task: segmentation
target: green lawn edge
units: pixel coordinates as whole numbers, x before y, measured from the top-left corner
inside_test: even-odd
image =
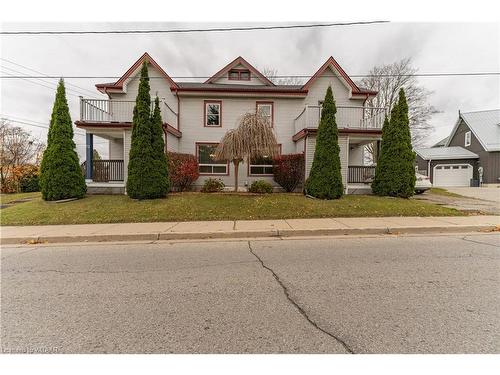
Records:
[[[321,200],[311,199],[299,194],[278,193],[263,195],[250,195],[221,193],[209,194],[194,193],[175,193],[164,199],[137,201],[123,195],[91,195],[79,200],[62,203],[51,203],[43,201],[39,195],[29,202],[17,203],[0,210],[0,225],[34,225],[75,224],[178,221],[250,220],[306,218],[343,217],[427,216],[463,216],[467,214],[457,210],[418,200],[362,195],[349,195],[337,200]]]

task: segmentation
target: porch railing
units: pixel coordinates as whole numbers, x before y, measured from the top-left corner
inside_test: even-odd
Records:
[[[133,111],[136,101],[116,100],[92,99],[80,98],[80,121],[84,122],[101,123],[113,122],[120,123],[131,123],[133,118]],[[162,118],[164,123],[167,123],[173,127],[177,128],[178,120],[177,121],[178,115],[165,101],[161,100],[160,103],[160,107]],[[155,107],[151,104],[151,111]]]
[[[373,107],[345,106],[337,106],[336,120],[338,128],[367,129],[380,129],[382,128],[386,112],[385,108]],[[294,119],[295,131],[296,133],[305,128],[317,128],[321,117],[321,106],[310,105],[306,105],[300,114]]]
[[[375,166],[348,166],[348,183],[371,183],[375,174]]]
[[[93,165],[92,172],[92,180],[95,182],[103,182],[124,181],[124,160],[93,160],[92,165]],[[82,171],[85,176],[87,162],[85,160],[81,165]]]

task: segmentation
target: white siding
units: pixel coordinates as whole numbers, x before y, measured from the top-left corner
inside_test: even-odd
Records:
[[[205,97],[183,97],[180,103],[180,129],[183,134],[179,144],[179,152],[185,153],[196,154],[196,143],[218,143],[228,130],[236,127],[242,115],[248,112],[255,112],[256,106],[256,101],[272,101],[274,105],[274,128],[277,140],[281,144],[282,154],[296,153],[296,146],[292,139],[294,132],[294,119],[300,113],[302,100],[292,99],[244,98],[216,98],[222,101],[222,127],[204,127],[204,101]],[[239,170],[240,186],[246,181],[251,182],[258,179],[265,179],[272,182],[272,177],[258,177],[248,176],[248,167],[246,163],[241,163]],[[232,186],[234,182],[234,173],[232,165],[230,165],[229,176],[215,176],[221,178],[227,186]],[[196,184],[201,185],[206,178],[214,176],[200,176]]]
[[[295,143],[295,144],[296,150],[295,148],[295,153],[303,153],[304,151],[305,139],[303,138],[299,140]]]
[[[345,188],[347,186],[348,166],[348,136],[339,136],[339,143],[340,151],[339,155],[340,157],[342,180]],[[306,139],[306,173],[305,171],[306,180],[309,175],[314,157],[315,148],[316,144],[316,136],[308,136]]]
[[[124,134],[123,138],[124,140],[123,144],[124,148],[124,182],[128,181],[127,180],[128,174],[128,169],[129,155],[131,144],[131,130],[124,130]]]
[[[166,79],[160,78],[153,78],[149,80],[150,86],[150,94],[153,101],[157,94],[159,98],[167,103],[170,108],[175,112],[177,112],[177,99],[173,93],[171,92],[169,83]],[[139,79],[140,70],[138,69],[135,76],[129,80],[126,86],[126,93],[117,93],[111,94],[113,100],[135,101],[138,93]],[[150,77],[160,77],[160,73],[155,68],[150,65],[148,68],[148,73]],[[163,119],[170,119],[172,116],[167,109],[162,106],[161,107]],[[130,112],[129,121],[132,121],[132,111],[133,107],[131,107]],[[177,123],[170,123],[170,126],[177,127]],[[173,119],[168,122],[174,122]]]
[[[363,149],[364,151],[364,146],[358,146],[354,145],[349,147],[349,164],[351,165],[360,166],[364,164],[364,154]]]
[[[118,160],[123,160],[124,158],[124,150],[123,139],[121,138],[119,139],[113,138],[109,140],[109,159]]]
[[[179,152],[179,139],[176,137],[170,134],[167,134],[167,150],[173,152]]]

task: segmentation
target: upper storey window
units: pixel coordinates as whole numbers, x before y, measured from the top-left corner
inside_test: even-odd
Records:
[[[229,71],[228,75],[228,79],[231,80],[238,80],[249,81],[250,79],[250,71],[248,70],[237,69],[233,69]]]

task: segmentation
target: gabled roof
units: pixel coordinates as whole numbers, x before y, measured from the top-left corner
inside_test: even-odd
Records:
[[[226,75],[229,71],[231,69],[239,65],[241,65],[245,67],[267,85],[270,86],[274,86],[274,83],[267,78],[254,67],[243,58],[240,56],[225,66],[206,81],[204,82],[205,84],[210,83],[214,83],[214,81]]]
[[[426,148],[415,150],[420,157],[425,160],[437,160],[460,159],[474,159],[478,158],[478,155],[466,149],[459,146],[453,146],[451,147],[436,147]]]
[[[374,96],[379,92],[375,91],[361,88],[358,87],[341,67],[331,55],[327,60],[319,69],[302,87],[304,90],[308,90],[313,83],[329,68],[333,69],[338,72],[343,79],[344,83],[349,87],[353,95],[360,94],[358,95]]]
[[[106,93],[107,90],[119,91],[123,91],[123,86],[129,78],[133,75],[136,70],[140,68],[145,60],[159,71],[160,75],[164,77],[170,85],[171,88],[176,88],[177,85],[168,75],[154,60],[146,51],[125,73],[121,78],[117,81],[113,83],[103,83],[95,85],[98,90],[103,93]]]
[[[448,139],[448,137],[445,137],[445,138],[436,143],[432,146],[430,146],[434,148],[437,147],[445,147],[446,143]]]
[[[447,147],[457,130],[460,123],[462,119],[481,144],[485,151],[491,152],[492,151],[500,151],[500,109],[496,109],[492,110],[488,110],[471,112],[459,112],[459,117],[446,143]]]

